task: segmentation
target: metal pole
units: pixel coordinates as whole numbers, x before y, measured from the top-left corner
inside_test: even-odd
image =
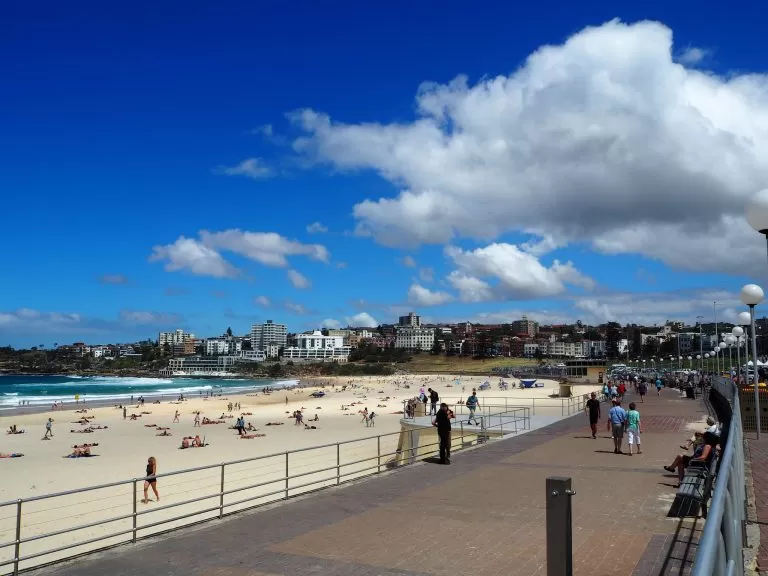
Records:
[[[137,538],[137,495],[137,483],[136,479],[133,479],[133,502],[132,525],[132,543],[135,543]]]
[[[702,325],[701,321],[699,321],[700,349],[700,359],[699,357],[700,363],[700,371],[703,372],[704,355],[703,350],[702,326]],[[703,320],[703,317],[699,317],[702,318]]]
[[[729,355],[729,379],[733,380],[732,379],[732,348],[731,344],[728,345]]]
[[[741,371],[740,351],[741,337],[738,337],[737,340],[737,380],[736,378],[737,385],[740,385]]]
[[[286,451],[285,456],[285,498],[287,499],[289,495],[289,452]]]
[[[340,444],[338,443],[336,444],[337,452],[337,485],[341,484],[340,483],[340,475],[341,477],[340,470]]]
[[[14,548],[14,576],[17,576],[19,572],[21,538],[21,524],[22,498],[17,500],[16,528]]]
[[[716,306],[717,302],[715,300],[713,303],[714,318],[715,330],[715,346],[719,346],[719,341],[718,326],[717,319]],[[716,353],[716,368],[718,372],[718,376],[720,375],[719,366],[719,359]]]
[[[759,376],[756,339],[755,316],[755,309],[754,305],[749,306],[750,311],[752,350],[754,377],[754,389],[755,411],[756,420],[757,438],[759,441],[761,433],[761,418],[759,396]]]
[[[221,465],[220,492],[219,519],[223,518],[224,502],[225,478],[225,465],[223,462]]]
[[[380,474],[381,470],[381,438],[380,434],[377,438],[377,449],[378,457],[377,461],[378,465],[378,471]]]
[[[572,576],[573,572],[572,557],[572,520],[571,497],[576,494],[571,490],[571,477],[546,477],[546,536],[547,576]]]

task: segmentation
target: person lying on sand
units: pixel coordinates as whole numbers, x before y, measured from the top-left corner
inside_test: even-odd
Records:
[[[199,436],[195,436],[194,438],[190,437],[185,437],[182,441],[181,449],[190,448],[204,447],[205,445],[201,440]]]
[[[307,430],[314,430],[318,428],[314,425],[312,426],[305,424],[304,425],[304,429]]]
[[[129,419],[132,420],[136,420],[142,416],[140,415],[138,415],[134,413],[132,414],[131,414]]]
[[[159,426],[155,428],[159,431],[170,430],[170,427],[162,427]]]
[[[249,431],[256,431],[259,429],[256,429],[249,421],[246,428]]]
[[[77,421],[73,421],[72,423],[79,424],[89,424],[92,418],[84,417]]]
[[[265,425],[268,426],[280,426],[284,424],[283,422],[269,422]]]
[[[81,409],[83,410],[78,410],[74,412],[76,413],[86,413],[89,411],[86,409]]]
[[[252,439],[257,438],[264,437],[267,435],[262,433],[260,434],[247,434],[239,436],[242,439]]]
[[[153,412],[147,411],[142,411],[141,414],[144,415],[148,415],[152,413]]]
[[[158,436],[172,436],[172,433],[166,429],[163,430],[163,431],[155,435]]]
[[[71,454],[65,456],[65,458],[70,458],[91,457],[92,455],[90,450],[90,446],[85,448],[75,448]]]
[[[25,455],[22,453],[0,453],[0,458],[15,458],[22,457]]]
[[[143,426],[148,427],[155,427],[158,425],[154,424],[146,424]]]
[[[244,412],[240,415],[245,416],[246,416],[254,415],[250,412]]]
[[[7,433],[10,434],[21,434],[25,433],[25,429],[18,429],[16,425],[11,425]]]
[[[223,424],[227,422],[224,420],[210,420],[206,418],[203,418],[203,422],[202,423],[203,425],[210,424]]]
[[[79,448],[82,449],[93,447],[95,447],[99,445],[98,443],[84,443],[86,444],[77,445],[73,445],[74,450]]]
[[[92,433],[95,431],[89,427],[87,428],[86,428],[78,430],[73,430],[75,429],[70,430],[71,433],[82,433],[80,434],[87,433]]]

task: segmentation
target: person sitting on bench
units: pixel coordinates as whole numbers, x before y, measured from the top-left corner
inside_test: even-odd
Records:
[[[716,447],[719,441],[719,437],[711,432],[705,432],[703,435],[703,441],[699,444],[695,448],[692,456],[679,454],[669,466],[664,466],[665,470],[672,473],[677,472],[678,476],[678,488],[684,477],[685,469],[692,463],[699,463],[708,465],[715,453]]]

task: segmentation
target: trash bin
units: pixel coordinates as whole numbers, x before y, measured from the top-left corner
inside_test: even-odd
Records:
[[[559,385],[559,397],[568,398],[572,396],[572,385],[569,383],[561,382]]]

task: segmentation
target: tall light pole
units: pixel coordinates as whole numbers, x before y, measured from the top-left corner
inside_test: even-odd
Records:
[[[732,347],[736,339],[732,334],[727,334],[725,337],[725,341],[728,348],[729,354],[729,375],[732,379]]]
[[[743,286],[740,292],[740,297],[742,302],[749,307],[750,319],[750,327],[752,342],[752,351],[754,375],[754,393],[757,436],[759,440],[761,431],[761,425],[759,397],[759,376],[757,352],[756,340],[755,317],[755,306],[761,303],[764,299],[764,293],[761,287],[755,284],[748,284]]]
[[[740,384],[741,380],[741,364],[740,355],[741,339],[744,333],[744,329],[737,325],[732,330],[732,334],[736,339],[737,347],[736,345],[737,353],[737,384]]]
[[[703,354],[704,356],[703,348],[702,321],[704,317],[700,315],[696,317],[699,325],[700,351],[698,357],[700,361],[700,371],[703,372]]]
[[[717,314],[717,301],[713,301],[714,326],[715,346],[717,346],[719,341],[718,331]],[[719,360],[716,356],[716,368],[718,375],[720,371],[719,366]]]

